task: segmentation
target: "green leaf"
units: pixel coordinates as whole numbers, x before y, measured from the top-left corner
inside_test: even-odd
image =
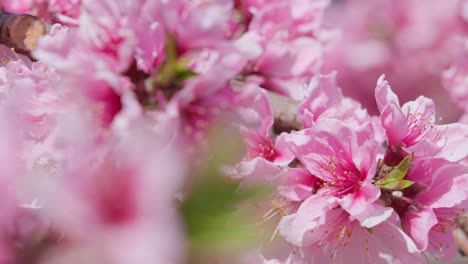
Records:
[[[183,58],[176,61],[173,66],[174,75],[173,77],[175,81],[184,81],[190,78],[194,77],[198,75],[199,74],[187,68],[191,60],[191,58]]]
[[[184,57],[186,58],[181,58],[176,61],[173,66],[176,71],[180,71],[185,70],[191,61],[191,58],[189,57]]]
[[[413,156],[413,154],[410,154],[401,161],[387,176],[388,180],[394,180],[399,181],[403,180],[406,175],[408,171],[410,162]]]
[[[380,183],[377,184],[379,187],[384,189],[391,190],[397,190],[400,184],[400,182],[396,180],[387,180],[387,181]]]
[[[395,191],[399,191],[407,188],[414,184],[414,182],[409,180],[388,180],[385,182],[377,185],[380,187],[380,188]]]
[[[174,75],[174,79],[177,81],[184,81],[193,77],[197,76],[198,74],[196,72],[186,69],[185,69],[178,71],[177,69]]]
[[[176,64],[177,56],[177,49],[175,39],[171,34],[167,34],[166,37],[166,43],[165,47],[166,55],[166,64],[170,65],[171,69],[173,65]]]
[[[407,188],[414,184],[415,182],[408,180],[402,180],[400,183],[399,189],[397,190],[402,190]]]

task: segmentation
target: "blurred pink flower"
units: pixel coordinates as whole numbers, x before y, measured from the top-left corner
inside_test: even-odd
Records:
[[[452,64],[450,68],[443,73],[444,86],[449,93],[455,103],[462,109],[464,113],[468,113],[468,41],[465,44],[465,53],[456,61]]]
[[[34,1],[35,3],[35,0],[29,0],[9,1],[4,1],[2,0],[1,5],[1,7],[7,11],[17,13],[27,13],[32,7]]]
[[[110,54],[100,52],[87,44],[78,31],[55,25],[49,34],[41,40],[35,54],[41,61],[50,67],[55,68],[60,77],[60,81],[59,85],[64,87],[71,93],[79,96],[83,95],[87,96],[90,100],[96,102],[95,110],[97,115],[101,116],[102,122],[106,126],[111,122],[115,115],[121,108],[120,98],[119,94],[126,90],[130,89],[132,85],[126,77],[121,76],[118,67],[118,62],[119,58],[114,57]]]
[[[238,107],[234,110],[239,113],[240,119],[239,129],[243,137],[246,148],[245,158],[237,164],[229,169],[227,173],[236,178],[241,178],[244,184],[248,182],[262,183],[265,181],[269,182],[278,180],[278,177],[282,170],[281,168],[286,167],[295,157],[291,152],[285,140],[285,133],[275,136],[272,131],[274,120],[272,109],[266,91],[260,88],[256,84],[250,83],[242,87],[246,92],[244,97],[238,102]]]
[[[1,0],[0,2],[2,9],[8,12],[17,13],[31,13],[41,18],[44,22],[49,23],[59,23],[76,26],[78,24],[78,20],[80,16],[80,8],[82,0],[21,0],[17,1]]]
[[[438,109],[437,114],[442,117],[444,122],[454,122],[458,117],[459,113],[453,109],[450,100],[442,87],[441,73],[463,52],[462,36],[466,34],[466,23],[461,18],[460,0],[445,2],[435,0],[406,0],[402,1],[382,0],[344,0],[333,3],[325,14],[324,24],[338,28],[342,33],[340,39],[324,58],[324,71],[335,70],[339,72],[338,81],[344,93],[358,100],[373,114],[377,112],[372,96],[375,80],[382,74],[386,75],[403,102],[409,101],[421,95],[433,98],[437,101]]]
[[[336,73],[334,72],[322,76],[322,74],[315,76],[304,90],[306,94],[305,99],[299,104],[299,112],[305,128],[312,128],[317,121],[323,118],[331,118],[340,120],[346,123],[358,126],[367,122],[371,122],[374,129],[375,136],[379,139],[383,137],[383,131],[378,123],[378,119],[375,117],[368,114],[366,110],[361,107],[360,103],[348,97],[343,96],[340,88],[336,82]]]
[[[232,88],[231,81],[241,70],[245,64],[246,60],[241,52],[230,44],[224,44],[213,48],[208,48],[185,53],[182,58],[190,58],[191,60],[187,67],[195,73],[194,76],[181,83],[182,87],[171,87],[173,95],[158,94],[158,102],[162,107],[162,111],[172,114],[174,118],[177,118],[180,126],[177,134],[181,135],[183,140],[188,140],[190,145],[196,142],[201,143],[210,127],[217,121],[222,121],[222,117],[226,117],[227,121],[231,119],[225,115],[237,109],[237,104],[244,96],[245,92],[241,90],[237,91]]]
[[[49,68],[41,62],[33,62],[30,69],[20,61],[9,62],[2,70],[5,80],[0,84],[0,88],[3,95],[2,102],[11,109],[11,114],[16,113],[22,125],[21,127],[24,134],[25,139],[36,141],[43,141],[48,135],[54,123],[54,115],[62,110],[67,100],[67,96],[58,90],[56,86],[59,78],[54,69]]]
[[[236,165],[223,167],[230,180],[239,180],[241,189],[260,183],[273,188],[270,194],[255,202],[254,215],[267,208],[258,224],[274,229],[271,241],[280,233],[282,244],[260,245],[227,261],[246,263],[332,263],[366,262],[389,263],[424,262],[423,250],[449,259],[455,252],[454,244],[449,240],[455,217],[466,208],[467,195],[468,125],[461,123],[439,125],[435,117],[435,103],[423,95],[400,106],[400,100],[382,76],[378,81],[375,96],[381,116],[371,116],[361,105],[372,100],[365,87],[385,70],[397,87],[440,88],[440,72],[460,54],[458,36],[464,34],[466,8],[457,11],[458,1],[449,4],[422,0],[392,1],[264,0],[173,0],[52,0],[9,3],[8,8],[35,13],[50,23],[55,22],[32,55],[37,61],[21,58],[8,48],[0,46],[0,124],[2,128],[0,140],[0,261],[31,263],[183,263],[192,253],[190,230],[185,231],[180,211],[190,195],[187,191],[200,160],[204,161],[211,129],[239,130],[244,140],[245,154]],[[278,129],[279,114],[270,102],[272,91],[285,95],[291,105],[289,112],[299,127]],[[464,57],[443,75],[447,86],[462,103],[465,72]],[[327,29],[329,25],[343,28],[343,41],[324,58],[336,36],[335,31]],[[406,184],[393,188],[387,179],[395,174]],[[343,96],[352,89],[363,102]],[[405,100],[420,92],[407,88]]]
[[[157,16],[159,21],[164,25],[165,30],[171,34],[177,41],[177,47],[182,53],[188,50],[200,48],[211,48],[230,39],[234,33],[233,22],[233,11],[234,5],[232,0],[215,0],[211,1],[197,0],[193,1],[177,0],[168,1],[158,0],[146,1],[145,12],[149,14],[153,14]]]
[[[22,134],[22,122],[17,120],[17,113],[13,113],[11,108],[7,107],[3,101],[0,107],[0,125],[2,128],[0,139],[0,186],[1,200],[0,223],[0,261],[3,263],[17,263],[21,261],[27,261],[30,251],[38,244],[40,244],[47,233],[48,229],[47,221],[42,217],[36,207],[30,205],[23,195],[24,191],[21,184],[23,175],[26,173],[24,160],[22,158],[24,149],[23,142],[24,138]]]
[[[261,2],[249,8],[250,3],[246,3],[247,9],[251,11],[253,16],[246,33],[240,38],[252,44],[249,45],[259,51],[255,56],[251,69],[247,69],[247,74],[258,75],[263,78],[261,86],[299,100],[303,99],[302,89],[304,84],[315,74],[319,72],[322,62],[322,57],[326,41],[325,34],[320,26],[323,12],[329,1],[300,1],[293,5],[286,1]]]
[[[60,158],[60,169],[57,176],[50,179],[47,188],[36,191],[45,203],[41,210],[48,216],[67,243],[48,249],[46,259],[51,262],[61,258],[73,260],[82,249],[89,250],[90,262],[129,263],[181,263],[184,258],[182,227],[176,211],[175,196],[182,183],[183,167],[175,146],[167,146],[165,142],[161,142],[158,134],[151,130],[150,126],[144,125],[146,121],[133,95],[125,95],[123,110],[116,118],[114,125],[106,133],[99,128],[99,124],[94,123],[90,111],[78,113],[73,110],[63,114],[54,134],[54,148]]]

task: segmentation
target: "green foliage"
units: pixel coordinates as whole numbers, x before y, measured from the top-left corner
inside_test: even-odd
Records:
[[[201,168],[194,176],[194,183],[189,194],[185,198],[181,206],[181,210],[185,224],[192,254],[199,255],[206,251],[225,252],[231,252],[246,248],[257,240],[255,229],[255,222],[251,217],[240,205],[264,194],[266,189],[262,187],[240,188],[239,183],[230,179],[221,173],[221,166],[231,163],[239,151],[240,141],[233,139],[232,133],[223,133],[222,131],[210,139],[211,146],[218,146],[214,148],[209,147],[207,152],[212,154],[202,163]]]
[[[236,206],[242,202],[257,196],[261,191],[257,189],[238,190],[238,183],[230,182],[215,174],[209,173],[201,178],[184,202],[181,209],[185,220],[187,231],[193,247],[203,247],[214,248],[221,250],[223,249],[218,247],[236,247],[241,245],[245,242],[254,239],[253,235],[252,225],[247,221],[248,217],[244,217],[241,211],[236,211]]]
[[[406,175],[408,171],[410,162],[413,156],[413,154],[410,154],[401,161],[388,175],[388,178],[391,180],[397,180],[401,181]]]
[[[194,77],[198,75],[197,73],[191,70],[187,69],[188,64],[190,61],[186,59],[180,59],[182,60],[178,60],[173,66],[173,77],[175,81],[184,81],[190,78]]]
[[[160,66],[156,73],[152,78],[152,85],[159,89],[169,89],[172,87],[177,87],[176,83],[184,81],[193,77],[197,76],[197,73],[187,68],[190,61],[191,60],[187,58],[183,59],[178,58],[177,50],[177,46],[173,36],[167,33],[166,40],[165,50],[166,58],[164,64]]]
[[[380,188],[388,190],[402,190],[407,188],[414,184],[414,182],[409,180],[403,179],[406,177],[413,154],[411,154],[406,157],[389,173],[384,177],[378,180],[376,183]]]
[[[414,184],[414,182],[409,180],[387,180],[387,181],[377,185],[382,189],[393,190],[402,190],[407,188]]]

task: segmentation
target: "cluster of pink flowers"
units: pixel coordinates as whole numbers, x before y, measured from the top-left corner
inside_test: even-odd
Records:
[[[455,218],[465,214],[468,198],[468,68],[463,50],[465,16],[457,9],[467,1],[456,1],[449,7],[430,1],[400,1],[394,6],[392,1],[262,0],[55,0],[0,1],[3,11],[34,14],[50,24],[48,33],[41,38],[30,59],[0,45],[0,123],[2,127],[0,142],[0,263],[116,263],[120,264],[173,263],[198,263],[193,256],[195,249],[190,243],[190,231],[182,209],[200,176],[196,173],[210,157],[210,136],[222,127],[240,134],[244,147],[240,158],[221,164],[218,169],[225,181],[237,183],[239,192],[259,186],[269,186],[270,192],[253,200],[258,231],[271,236],[271,241],[257,243],[241,254],[223,259],[221,254],[200,253],[212,263],[426,263],[428,254],[443,259],[453,259],[458,253],[451,233],[456,227]],[[435,103],[424,95],[409,101],[403,87],[427,85],[438,77],[466,115],[457,123],[443,124],[437,117]],[[354,89],[361,101],[343,95],[340,79],[347,91]],[[443,24],[435,33],[425,31],[428,23]],[[383,73],[395,80],[398,95],[392,90]],[[343,15],[345,23],[327,23],[335,15]],[[390,8],[378,24],[372,19],[383,14],[377,8]],[[216,145],[216,153],[232,151],[226,145]],[[370,101],[376,102],[377,114],[367,110]],[[370,79],[373,86],[372,96],[365,92]],[[241,203],[232,208],[233,214],[241,206],[251,206]],[[400,104],[400,93],[407,102]]]
[[[373,98],[373,90],[375,86],[375,80],[384,72],[394,89],[404,101],[410,101],[421,94],[434,99],[438,106],[438,115],[447,122],[455,122],[459,113],[453,109],[451,100],[443,88],[442,71],[457,60],[463,52],[463,40],[468,28],[465,1],[411,0],[342,0],[328,10],[325,23],[342,28],[342,36],[333,47],[332,52],[328,53],[324,61],[326,70],[335,70],[339,72],[337,78],[345,94],[357,99],[372,113],[378,113]]]
[[[356,101],[343,97],[335,82],[335,74],[316,77],[310,82],[310,96],[301,103],[298,111],[305,129],[279,134],[275,145],[268,148],[264,141],[257,141],[257,148],[272,150],[249,157],[238,165],[238,169],[246,180],[270,169],[266,174],[276,187],[278,194],[272,199],[273,209],[266,217],[279,216],[278,231],[285,240],[296,247],[287,258],[294,263],[345,263],[353,258],[360,263],[404,263],[410,260],[420,264],[425,262],[423,251],[448,260],[458,254],[452,238],[452,231],[456,227],[454,219],[463,214],[468,193],[468,169],[462,162],[468,155],[467,140],[468,126],[458,123],[443,125],[436,125],[434,104],[431,100],[422,96],[401,106],[398,99],[382,76],[378,81],[375,96],[380,112],[380,117],[369,116]],[[284,166],[283,158],[287,160],[288,166]],[[249,147],[253,145],[251,140],[247,140]],[[271,168],[278,169],[273,174]],[[270,111],[265,119],[272,115]]]
[[[466,84],[468,81],[468,65],[467,61],[468,57],[468,53],[465,52],[463,55],[459,57],[457,61],[454,62],[452,66],[443,73],[443,79],[445,87],[449,93],[453,100],[459,107],[463,112],[462,118],[460,120],[461,124],[462,123],[468,124],[468,89],[466,89]]]

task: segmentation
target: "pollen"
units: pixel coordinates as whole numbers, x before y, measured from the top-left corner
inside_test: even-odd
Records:
[[[271,201],[272,205],[274,210],[278,212],[281,216],[285,216],[286,214],[286,209],[282,206],[278,204],[274,201]]]

